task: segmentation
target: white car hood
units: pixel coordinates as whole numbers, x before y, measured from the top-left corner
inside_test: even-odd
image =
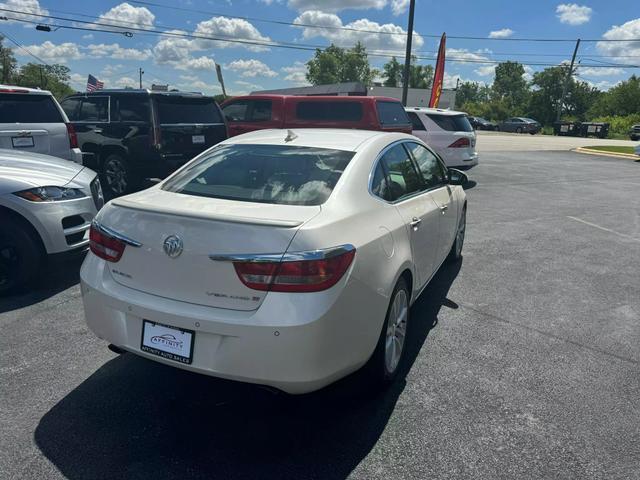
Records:
[[[5,193],[5,188],[14,189],[16,185],[22,185],[26,188],[44,186],[64,186],[77,176],[85,167],[70,161],[50,156],[4,149],[0,149],[0,194]]]

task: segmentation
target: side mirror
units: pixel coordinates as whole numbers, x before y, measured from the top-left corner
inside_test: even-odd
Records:
[[[467,184],[469,180],[467,175],[461,171],[456,169],[450,168],[448,171],[448,179],[450,184],[463,186]]]

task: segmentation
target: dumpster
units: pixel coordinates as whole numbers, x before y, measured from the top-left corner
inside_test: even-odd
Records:
[[[581,124],[580,131],[580,136],[586,137],[593,136],[599,138],[606,138],[608,134],[609,128],[609,123],[591,122],[585,122]]]
[[[563,136],[578,136],[580,133],[580,128],[581,124],[579,122],[559,121],[554,123],[554,135]]]

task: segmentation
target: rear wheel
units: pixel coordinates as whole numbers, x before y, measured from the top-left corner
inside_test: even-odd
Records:
[[[521,127],[517,127],[516,129],[516,133],[520,134],[521,132],[522,134],[522,129]]]
[[[456,232],[456,236],[450,252],[446,260],[450,262],[455,262],[462,258],[462,250],[464,242],[466,230],[466,205],[462,211],[461,215]]]
[[[386,386],[394,380],[404,360],[409,320],[409,305],[410,293],[405,278],[400,278],[393,292],[379,339],[375,350],[365,368],[372,386],[376,388],[381,388]]]
[[[123,195],[132,191],[136,183],[130,167],[127,161],[121,155],[113,154],[106,157],[102,165],[103,183],[111,197],[115,197]]]
[[[29,231],[12,218],[0,214],[0,223],[4,226],[0,231],[0,295],[32,282],[40,269],[44,255],[38,242],[33,237],[33,232]]]

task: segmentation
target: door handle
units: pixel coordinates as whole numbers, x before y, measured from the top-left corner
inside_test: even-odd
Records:
[[[440,211],[443,213],[441,214],[445,214],[448,208],[448,204],[440,206],[439,205]]]
[[[420,218],[414,217],[410,223],[410,225],[414,231],[416,231],[422,221]]]

